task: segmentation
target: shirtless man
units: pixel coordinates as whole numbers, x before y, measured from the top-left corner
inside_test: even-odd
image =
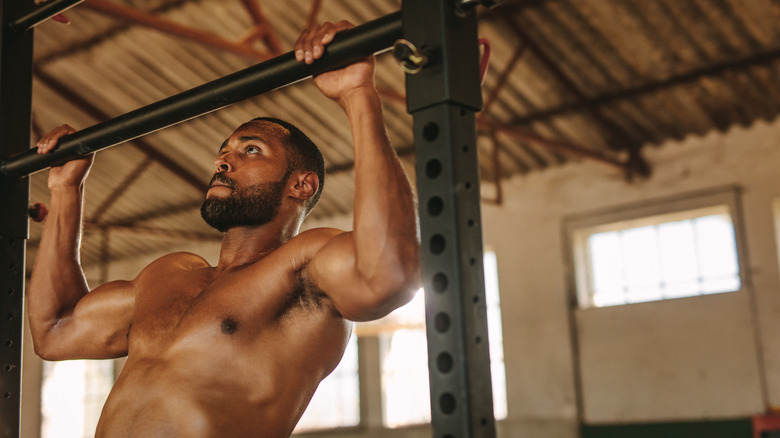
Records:
[[[350,120],[354,144],[356,185],[353,232],[317,228],[298,234],[300,225],[318,196],[321,176],[302,159],[295,129],[270,121],[251,121],[239,127],[219,149],[216,170],[202,212],[208,223],[225,232],[217,267],[212,267],[201,257],[188,253],[169,254],[151,263],[131,281],[113,281],[89,291],[79,261],[83,185],[93,158],[72,161],[50,171],[51,206],[28,290],[29,321],[37,354],[48,360],[116,358],[127,355],[128,359],[106,403],[96,431],[96,437],[289,437],[318,385],[339,363],[351,332],[352,322],[379,318],[411,299],[419,280],[419,249],[412,189],[386,136],[378,95],[373,83],[374,59],[369,59],[314,78],[319,89],[343,108]],[[294,49],[300,62],[315,63],[336,32],[351,26],[344,21],[303,32]],[[72,129],[64,125],[43,137],[38,144],[40,154],[48,152]]]

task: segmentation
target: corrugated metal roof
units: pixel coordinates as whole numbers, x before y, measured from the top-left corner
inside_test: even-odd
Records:
[[[663,141],[775,118],[780,108],[780,2],[770,0],[512,0],[495,9],[480,11],[480,33],[492,46],[491,65],[482,90],[489,106],[480,116],[480,171],[487,181],[540,170],[594,155],[619,164],[646,145],[657,145]],[[85,235],[84,264],[130,257],[172,247],[149,232],[149,228],[197,233],[178,237],[216,236],[200,220],[198,210],[218,146],[239,123],[260,115],[272,115],[293,121],[321,146],[329,172],[326,191],[312,216],[322,218],[350,211],[354,189],[350,132],[344,115],[308,82],[250,99],[232,107],[159,132],[127,146],[100,153],[87,186],[86,219],[99,225]],[[234,42],[250,34],[255,23],[244,5],[250,0],[89,0],[65,13],[73,23],[68,26],[49,21],[35,30],[34,125],[39,133],[66,122],[80,129],[246,67],[257,60],[159,32],[135,22],[120,21],[90,8],[100,2],[122,5]],[[409,168],[414,161],[410,119],[403,106],[403,74],[388,55],[381,56],[376,78],[385,98],[386,121],[392,141]],[[316,1],[278,2],[256,0],[283,52],[291,49]],[[400,0],[323,0],[318,21],[348,20],[359,24],[400,9]],[[44,172],[32,178],[32,202],[48,202]],[[40,225],[32,226],[32,247],[40,237]],[[257,41],[252,48],[263,53],[270,49]],[[161,164],[159,154],[177,164]],[[147,231],[130,234],[133,227]]]

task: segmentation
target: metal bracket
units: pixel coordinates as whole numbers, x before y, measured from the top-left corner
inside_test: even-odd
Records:
[[[460,15],[469,13],[480,4],[486,7],[491,8],[495,7],[503,2],[503,0],[456,0],[455,5],[456,10]]]
[[[404,71],[409,74],[414,74],[419,73],[428,62],[428,57],[426,53],[419,49],[412,43],[404,39],[399,39],[394,43],[393,54],[394,57]]]

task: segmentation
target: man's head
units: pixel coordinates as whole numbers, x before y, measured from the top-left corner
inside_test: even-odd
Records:
[[[305,134],[293,125],[279,119],[263,117],[254,119],[240,126],[222,145],[216,162],[217,170],[210,184],[206,199],[201,208],[201,215],[209,225],[223,232],[234,226],[258,226],[266,224],[276,217],[285,199],[289,198],[300,206],[305,218],[320,198],[324,184],[324,161],[318,148]]]

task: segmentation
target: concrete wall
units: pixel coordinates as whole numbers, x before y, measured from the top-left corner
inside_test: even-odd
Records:
[[[592,424],[634,421],[697,420],[745,416],[764,412],[769,406],[780,407],[780,282],[772,203],[780,194],[780,120],[665,144],[645,150],[654,172],[649,180],[627,184],[620,173],[593,162],[575,163],[505,182],[505,203],[500,206],[486,205],[483,210],[484,239],[497,253],[503,317],[509,417],[499,425],[500,437],[577,437],[580,418]],[[734,184],[740,187],[747,275],[741,292],[603,309],[574,311],[563,223],[567,217]],[[423,426],[390,431],[381,429],[378,384],[363,385],[365,427],[323,435],[347,437],[430,437],[430,428]],[[376,382],[377,357],[370,341],[362,341],[361,363],[375,365],[361,370],[364,382]],[[111,275],[136,271],[145,261],[113,267]],[[308,224],[350,228],[350,218],[337,218],[329,222]],[[483,187],[486,194],[492,194],[492,187]]]
[[[646,181],[626,185],[621,175],[594,163],[566,166],[512,181],[503,187],[509,198],[503,207],[484,207],[485,240],[497,252],[504,324],[510,423],[521,425],[543,419],[564,424],[577,419],[578,391],[581,396],[582,418],[589,423],[611,423],[628,421],[693,420],[741,416],[764,412],[768,405],[780,405],[780,289],[772,203],[780,194],[780,123],[757,123],[749,129],[742,128],[647,149],[646,156],[653,166],[653,176]],[[748,275],[742,291],[736,293],[611,308],[577,311],[571,317],[570,281],[563,230],[565,218],[732,184],[742,187],[741,201]]]

